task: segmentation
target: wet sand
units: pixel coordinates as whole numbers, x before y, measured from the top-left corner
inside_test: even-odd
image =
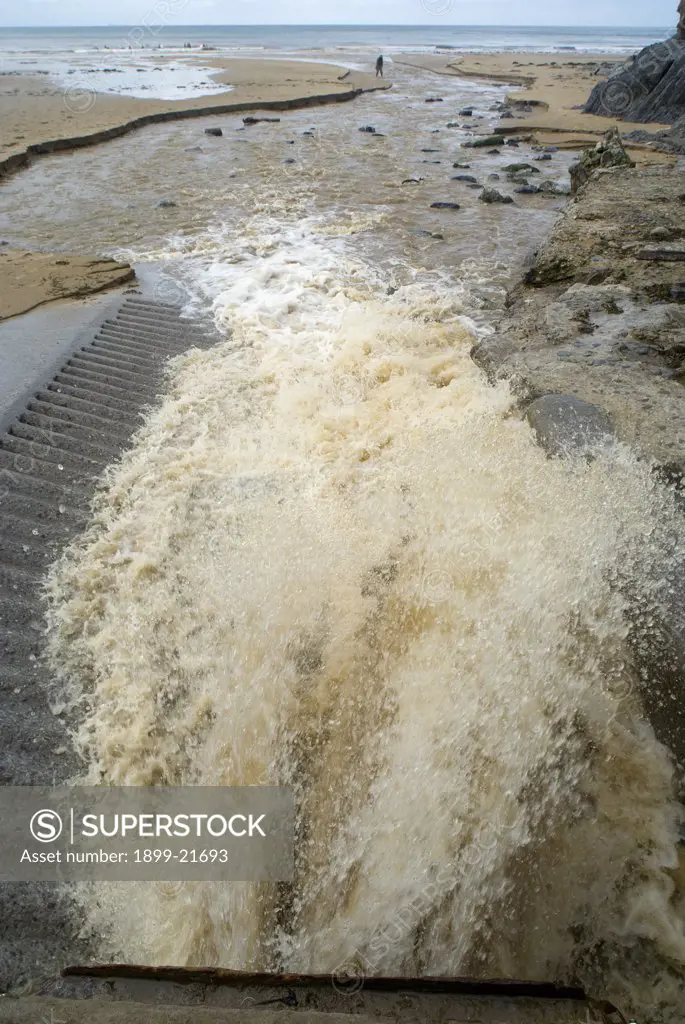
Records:
[[[42,253],[0,248],[0,279],[2,286],[0,293],[0,321],[28,311],[46,302],[66,298],[80,297],[124,284],[133,280],[135,275],[130,265],[105,258],[101,259],[69,254]]]
[[[617,123],[614,119],[585,114],[580,110],[587,100],[592,89],[604,76],[596,73],[599,66],[605,69],[610,64],[620,65],[624,60],[611,56],[572,54],[562,58],[558,53],[542,54],[451,54],[447,56],[409,56],[401,58],[402,62],[425,68],[439,75],[456,75],[468,78],[508,83],[519,87],[508,95],[515,118],[502,121],[508,132],[534,132],[540,143],[575,149],[594,144],[600,136]],[[640,145],[629,144],[636,161],[674,163],[671,157]],[[668,125],[619,122],[622,135],[637,129],[652,131],[667,129]],[[524,113],[516,107],[522,104],[533,105],[533,110]]]
[[[166,101],[97,93],[89,89],[87,75],[75,75],[73,83],[65,88],[45,75],[4,75],[0,77],[0,163],[8,158],[21,156],[29,146],[42,144],[49,140],[66,139],[100,133],[148,115],[221,107],[230,104],[251,104],[257,109],[261,103],[296,101],[380,87],[375,76],[354,71],[347,74],[345,69],[335,65],[290,61],[238,59],[209,61],[203,56],[202,65],[212,64],[216,69],[215,80],[233,86],[230,91],[203,96],[186,101]]]

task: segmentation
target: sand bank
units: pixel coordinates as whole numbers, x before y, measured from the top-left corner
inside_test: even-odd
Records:
[[[132,281],[136,276],[130,265],[105,258],[101,259],[68,254],[31,252],[10,249],[2,247],[0,251],[0,321],[27,311],[52,300],[88,295]]]
[[[182,101],[151,100],[92,92],[86,77],[77,75],[65,89],[43,75],[3,75],[0,79],[0,175],[23,167],[38,153],[96,143],[156,121],[212,113],[227,113],[260,108],[278,109],[354,98],[361,91],[390,87],[379,83],[374,76],[331,65],[292,61],[234,59],[210,61],[216,69],[216,80],[232,86],[230,91]]]
[[[453,75],[512,84],[518,87],[508,95],[515,119],[506,119],[501,122],[507,133],[534,132],[539,142],[571,149],[585,148],[596,143],[597,139],[617,123],[613,119],[584,114],[580,108],[586,103],[592,89],[603,77],[596,71],[623,63],[622,59],[614,56],[541,54],[451,54],[447,56],[408,56],[400,61],[444,75]],[[628,146],[638,162],[674,162],[673,158],[631,142]],[[621,122],[619,126],[622,136],[637,128],[652,131],[667,129],[668,125],[654,124],[650,125]],[[523,104],[532,105],[532,110],[519,109]]]

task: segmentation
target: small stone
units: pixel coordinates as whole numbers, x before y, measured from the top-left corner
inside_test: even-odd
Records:
[[[477,183],[477,179],[475,177],[468,175],[456,175],[458,176],[453,176],[451,180],[469,183]]]
[[[177,206],[176,202],[172,200],[166,199],[161,199],[157,204],[158,207],[163,208],[173,208]]]
[[[460,205],[456,203],[450,202],[436,202],[431,204],[431,209],[450,210],[460,210]]]
[[[209,136],[214,136],[219,137],[223,135],[223,132],[221,128],[205,128],[204,133]]]

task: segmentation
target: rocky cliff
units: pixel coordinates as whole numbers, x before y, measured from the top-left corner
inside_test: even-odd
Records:
[[[605,81],[600,83],[594,88],[583,111],[587,113],[641,123],[654,122],[668,124],[673,124],[685,115],[685,1],[680,6],[680,21],[677,35],[661,43],[650,45],[631,58]]]

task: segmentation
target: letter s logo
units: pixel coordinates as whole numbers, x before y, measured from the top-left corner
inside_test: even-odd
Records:
[[[38,841],[44,843],[53,842],[60,836],[63,826],[60,816],[54,811],[50,809],[42,809],[34,814],[30,822],[30,830],[33,837]]]

